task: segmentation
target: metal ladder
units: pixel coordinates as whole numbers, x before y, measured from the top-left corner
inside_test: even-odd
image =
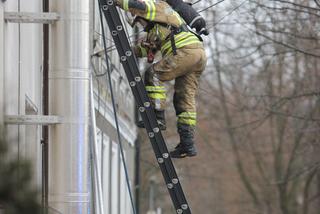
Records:
[[[157,123],[153,107],[152,107],[139,71],[136,59],[130,45],[122,23],[118,12],[114,0],[99,0],[101,9],[105,17],[110,30],[121,61],[138,107],[140,113],[144,123],[157,160],[176,211],[179,214],[191,214],[191,211],[186,199],[175,169],[171,159],[163,137]]]

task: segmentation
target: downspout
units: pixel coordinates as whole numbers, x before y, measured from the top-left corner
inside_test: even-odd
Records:
[[[50,0],[50,11],[59,13],[61,19],[51,26],[50,31],[50,52],[49,75],[49,113],[53,115],[59,115],[63,117],[63,123],[49,127],[49,151],[48,202],[49,208],[60,213],[90,213],[90,194],[88,158],[89,144],[89,123],[90,119],[89,115],[89,82],[90,78],[89,65],[89,13],[90,7],[89,0]]]
[[[43,27],[43,63],[42,86],[42,114],[44,115],[48,115],[48,99],[49,93],[48,89],[49,89],[48,83],[49,57],[49,28],[48,24],[44,24]],[[48,205],[48,127],[46,126],[42,126],[42,138],[41,142],[42,148],[42,203],[43,213],[46,213],[46,209]],[[49,12],[49,0],[43,0],[42,2],[43,8],[43,12]]]
[[[1,1],[0,4],[0,45],[1,49],[0,47],[0,141],[2,137],[3,137],[1,132],[4,130],[2,130],[4,127],[4,85],[4,43],[4,1]]]

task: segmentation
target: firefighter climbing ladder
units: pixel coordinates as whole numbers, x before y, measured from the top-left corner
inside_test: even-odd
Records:
[[[176,211],[179,214],[191,214],[191,211],[187,202],[176,172],[163,137],[157,123],[154,111],[146,92],[145,87],[140,74],[136,59],[132,51],[126,34],[114,1],[115,0],[99,0],[100,8],[104,14],[116,47],[120,57],[121,62],[125,71],[128,80],[138,106],[139,111],[143,120],[151,143],[157,160]]]

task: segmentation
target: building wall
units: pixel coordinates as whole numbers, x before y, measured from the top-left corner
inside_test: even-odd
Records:
[[[0,2],[0,67],[0,82],[5,98],[0,97],[0,104],[4,111],[4,115],[11,115],[42,114],[42,68],[43,28],[41,24],[21,24],[4,22],[1,15],[1,9],[7,12],[42,12],[42,0],[11,0]],[[119,148],[109,90],[106,75],[94,78],[94,96],[97,121],[97,136],[99,148],[99,157],[101,169],[102,183],[105,207],[105,213],[127,214],[131,212],[131,207],[125,181],[125,176],[121,158],[119,154]],[[121,136],[125,152],[125,157],[128,165],[130,184],[134,184],[134,145],[137,135],[137,131],[134,122],[134,101],[116,52],[114,50],[110,55],[112,67],[112,79],[117,105]],[[41,126],[6,125],[6,134],[10,144],[11,158],[22,159],[26,158],[32,160],[33,166],[34,183],[41,191],[42,174]],[[92,11],[92,42],[92,55],[95,50],[102,47],[101,29],[96,1],[92,1],[95,5]],[[100,73],[104,73],[106,69],[103,54],[91,57],[93,68]],[[108,46],[112,45],[108,39]],[[3,51],[3,58],[1,52]]]
[[[5,115],[10,115],[41,114],[41,84],[42,62],[42,26],[38,24],[26,24],[8,23],[4,22],[4,29],[4,92],[5,99],[4,106],[4,111]],[[31,159],[34,166],[34,183],[39,187],[41,183],[41,147],[39,138],[40,130],[38,126],[23,126],[11,125],[7,127],[7,135],[10,142],[10,149],[12,153],[11,157],[18,159],[22,159],[26,158]],[[41,0],[20,1],[16,0],[14,1],[6,1],[4,4],[4,11],[17,12],[17,11],[34,12],[41,12]]]

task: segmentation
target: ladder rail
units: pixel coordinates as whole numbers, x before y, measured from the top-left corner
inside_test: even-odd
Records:
[[[122,64],[134,96],[150,140],[152,146],[158,163],[168,189],[171,198],[177,213],[179,214],[183,213],[188,214],[192,213],[188,204],[177,175],[175,168],[171,159],[166,145],[164,139],[158,126],[155,114],[140,74],[136,58],[131,48],[117,9],[113,0],[99,0],[100,8],[104,14],[116,47]]]

